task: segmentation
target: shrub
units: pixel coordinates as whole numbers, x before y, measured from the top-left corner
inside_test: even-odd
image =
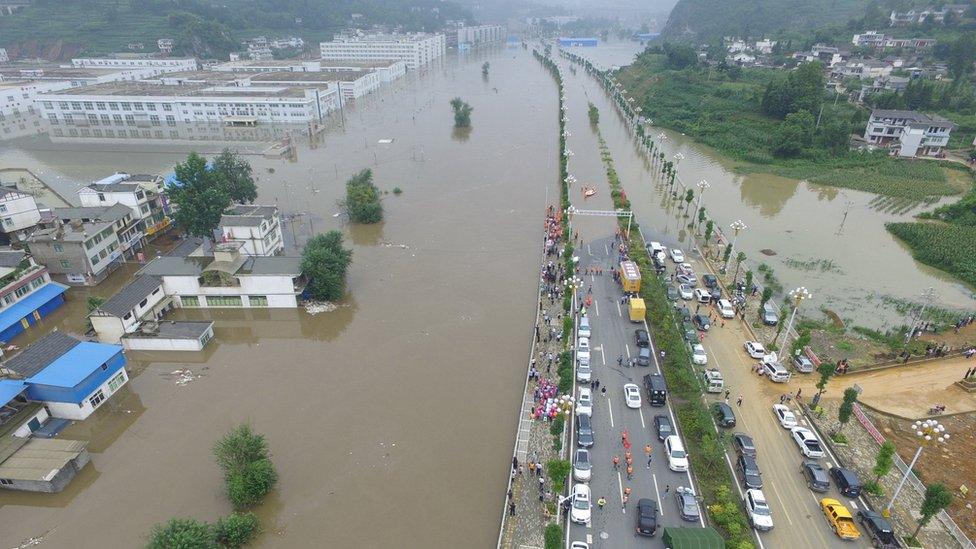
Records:
[[[572,467],[568,460],[552,459],[548,461],[548,475],[552,482],[554,493],[559,494],[563,493],[565,488],[565,482],[569,475]]]
[[[559,436],[563,433],[565,421],[564,416],[561,414],[555,417],[552,421],[550,427],[550,433],[555,436]]]
[[[884,488],[877,482],[873,480],[864,483],[863,487],[866,492],[874,496],[879,497],[884,496]]]
[[[555,523],[551,523],[546,527],[544,536],[545,542],[545,549],[560,549],[563,544],[563,531],[561,526]]]
[[[277,481],[278,475],[270,459],[262,459],[251,463],[243,471],[235,472],[227,476],[226,480],[228,496],[235,508],[245,508],[259,503],[271,490]]]
[[[218,520],[213,529],[214,538],[220,544],[226,547],[237,548],[247,544],[257,536],[261,531],[259,520],[253,513],[233,513]]]
[[[394,187],[392,191],[394,195],[399,195],[402,193],[402,189],[401,188],[397,186],[398,187]]]
[[[155,524],[150,533],[147,549],[214,549],[218,547],[215,541],[211,527],[207,523],[190,518],[174,518],[163,524]]]
[[[218,465],[226,475],[242,471],[252,462],[268,458],[268,448],[264,436],[254,432],[249,424],[242,424],[229,432],[216,443],[213,450]]]
[[[342,203],[351,221],[359,223],[370,224],[382,221],[383,211],[379,198],[379,190],[372,182],[372,172],[368,169],[364,169],[346,182],[346,198]]]
[[[303,250],[301,267],[308,280],[307,290],[312,298],[321,300],[334,301],[341,299],[345,291],[345,280],[347,271],[352,258],[352,251],[343,247],[343,237],[340,231],[332,230],[327,233],[317,235],[308,242]]]

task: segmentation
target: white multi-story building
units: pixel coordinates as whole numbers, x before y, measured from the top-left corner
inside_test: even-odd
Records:
[[[496,25],[480,25],[478,26],[465,26],[457,28],[457,44],[468,44],[472,46],[501,42],[504,38],[505,31],[503,27]]]
[[[903,157],[930,156],[940,156],[943,147],[947,146],[951,130],[955,127],[954,123],[940,116],[921,113],[915,111],[874,109],[871,114],[863,138],[874,146],[889,148],[896,151],[897,155]]]
[[[0,63],[5,63],[9,61],[9,57],[5,48],[0,48]]]
[[[30,230],[39,223],[41,216],[36,202],[33,196],[10,187],[0,187],[0,230],[7,235],[9,241],[21,241],[25,239]]]
[[[144,237],[152,237],[169,226],[168,212],[169,206],[165,196],[163,176],[158,175],[117,173],[78,190],[78,194],[82,207],[104,207],[123,204],[133,211],[136,222],[133,236]],[[126,243],[130,239],[122,239],[124,251]]]
[[[152,69],[153,73],[144,77],[170,72],[197,70],[198,64],[196,58],[172,58],[125,57],[121,58],[75,58],[71,60],[71,66],[75,68],[122,69]],[[169,40],[169,47],[172,48],[172,40]]]
[[[281,219],[277,206],[245,205],[234,205],[222,215],[219,225],[222,242],[238,242],[242,244],[240,252],[244,255],[251,256],[273,256],[279,253],[284,249]]]
[[[409,69],[423,67],[446,54],[446,40],[444,34],[428,34],[419,33],[412,34],[336,36],[333,41],[320,43],[321,59],[326,62],[350,62],[367,63],[390,59],[404,61]]]
[[[157,46],[160,52],[161,53],[167,55],[171,53],[174,47],[174,40],[167,38],[162,38],[157,40]]]
[[[879,33],[876,31],[867,31],[860,34],[853,34],[852,41],[853,45],[861,47],[880,47],[886,37],[884,33]]]
[[[218,72],[249,73],[282,72],[357,72],[372,71],[378,73],[382,82],[387,83],[395,81],[404,75],[406,71],[406,65],[403,61],[389,60],[382,60],[364,63],[348,62],[324,61],[320,59],[308,60],[287,60],[239,61],[234,61],[223,63],[210,67],[210,70]]]

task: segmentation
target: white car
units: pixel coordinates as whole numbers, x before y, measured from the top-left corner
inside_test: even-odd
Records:
[[[578,341],[577,350],[577,358],[582,362],[589,363],[590,353],[590,345],[588,337],[580,337]]]
[[[707,290],[703,288],[695,288],[695,301],[702,303],[707,303],[712,300],[712,294]]]
[[[574,485],[571,496],[571,520],[576,523],[584,525],[590,523],[592,504],[590,490],[586,484],[579,483]]]
[[[748,355],[752,358],[758,359],[762,359],[765,355],[766,351],[763,345],[756,341],[747,341],[744,343],[744,347]]]
[[[793,438],[803,455],[808,458],[817,458],[824,457],[824,450],[817,436],[810,430],[803,427],[792,427],[791,432]]]
[[[703,345],[699,344],[695,344],[692,348],[692,360],[694,364],[703,365],[707,364],[707,355]]]
[[[581,541],[573,541],[571,544],[570,549],[590,549],[590,545],[585,542]]]
[[[647,249],[651,252],[651,256],[657,253],[663,253],[665,249],[663,245],[658,242],[653,241],[647,244]]]
[[[727,319],[731,319],[735,317],[735,312],[732,304],[729,300],[725,299],[720,299],[717,303],[717,307],[719,311],[721,317]]]
[[[589,450],[580,448],[575,450],[575,458],[573,464],[573,476],[575,480],[583,482],[589,481],[591,477],[592,467]]]
[[[773,527],[773,523],[769,506],[765,497],[762,491],[757,489],[750,489],[745,492],[744,504],[750,524],[757,530],[762,531],[770,531]]]
[[[677,435],[670,435],[665,440],[665,451],[667,456],[669,468],[673,471],[678,472],[687,472],[689,465],[687,454],[680,439]]]
[[[678,287],[678,291],[681,298],[685,300],[689,300],[693,299],[694,295],[692,287],[686,284],[680,284]]]
[[[780,404],[773,404],[773,410],[781,426],[786,429],[790,429],[797,426],[797,421],[795,416],[791,410],[787,406]]]
[[[591,388],[583,387],[579,391],[579,396],[576,403],[576,411],[577,415],[583,415],[592,416],[592,411],[593,405]]]
[[[628,383],[623,386],[626,407],[636,409],[641,407],[641,401],[640,390],[637,384]]]
[[[692,265],[689,263],[685,262],[681,263],[677,266],[677,271],[683,274],[687,274],[694,275],[694,271]]]
[[[592,377],[592,371],[588,363],[580,362],[577,367],[577,381],[583,383],[589,383]]]
[[[673,261],[678,264],[683,263],[685,259],[683,251],[677,248],[670,248],[670,255]]]
[[[587,316],[585,315],[580,317],[578,325],[578,336],[587,338],[591,337],[591,329],[589,320]]]

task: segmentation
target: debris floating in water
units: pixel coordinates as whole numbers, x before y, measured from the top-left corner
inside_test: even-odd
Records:
[[[310,301],[305,304],[306,313],[313,315],[325,312],[334,312],[338,307],[336,304],[324,301]]]
[[[398,244],[387,241],[380,241],[379,244],[385,247],[398,247],[402,249],[410,249],[409,245],[403,244]]]
[[[183,386],[204,376],[200,375],[196,375],[188,368],[180,369],[170,372],[170,376],[175,376],[176,378],[175,384],[178,386]]]

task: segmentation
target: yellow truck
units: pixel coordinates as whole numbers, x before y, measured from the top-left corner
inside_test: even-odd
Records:
[[[837,500],[829,498],[825,498],[820,501],[821,508],[826,519],[834,531],[841,539],[848,540],[854,540],[860,538],[860,533],[849,510]]]
[[[646,315],[646,305],[643,299],[634,297],[636,298],[630,298],[629,303],[629,310],[630,320],[633,322],[639,322],[643,321]]]
[[[620,279],[624,292],[633,293],[639,293],[641,282],[641,277],[639,269],[635,262],[631,261],[622,261],[620,264]]]

